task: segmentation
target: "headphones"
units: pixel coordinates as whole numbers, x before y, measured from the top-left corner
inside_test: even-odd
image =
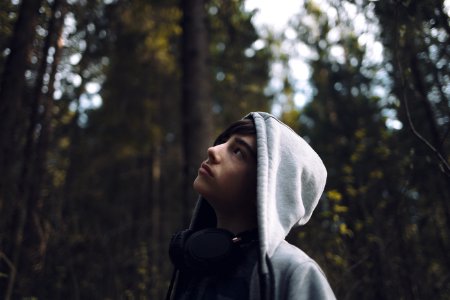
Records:
[[[252,231],[246,232],[237,236],[227,230],[219,228],[208,228],[197,231],[189,229],[181,231],[173,235],[170,243],[169,254],[171,260],[175,267],[180,270],[188,270],[192,272],[209,274],[218,270],[224,271],[229,270],[238,263],[243,256],[242,244],[257,240],[257,231]]]

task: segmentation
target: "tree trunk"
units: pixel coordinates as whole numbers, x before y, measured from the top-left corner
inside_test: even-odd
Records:
[[[45,86],[44,77],[48,72],[49,66],[47,60],[51,46],[55,49],[56,55],[57,44],[62,32],[64,14],[60,10],[61,0],[54,0],[52,7],[52,15],[48,25],[48,32],[45,40],[41,58],[41,64],[38,70],[35,86],[31,98],[30,119],[28,127],[20,177],[19,179],[17,200],[18,204],[18,214],[13,255],[13,262],[18,267],[21,293],[27,294],[32,292],[28,288],[32,287],[31,280],[36,283],[43,268],[43,263],[49,237],[50,227],[43,216],[43,200],[41,196],[41,187],[45,173],[45,163],[49,137],[48,138],[49,113],[51,113],[52,96],[47,95],[49,101],[42,103],[44,87],[49,90],[48,84],[53,84],[53,79]],[[50,70],[56,72],[55,60]],[[40,117],[39,111],[42,106],[45,113]],[[55,74],[49,74],[49,79],[54,78]],[[13,288],[14,282],[9,284],[9,289]]]
[[[55,207],[55,205],[49,205],[49,203],[44,203],[44,197],[42,193],[43,186],[48,179],[47,165],[47,155],[52,139],[52,129],[51,122],[52,120],[54,83],[57,70],[61,57],[62,47],[62,36],[66,11],[65,0],[54,0],[52,11],[52,18],[49,24],[48,36],[43,54],[48,55],[50,48],[54,48],[53,60],[48,71],[49,77],[47,85],[47,92],[43,95],[36,87],[35,92],[35,97],[43,97],[35,101],[42,104],[43,109],[42,116],[38,119],[41,126],[40,134],[36,143],[36,154],[34,164],[34,173],[33,178],[36,178],[30,200],[34,202],[37,209],[36,215],[41,216],[45,210],[47,215],[59,215],[61,212],[48,210],[43,207]],[[39,242],[35,245],[41,261],[43,261],[45,256],[50,232],[50,227],[46,221],[41,221],[40,224],[33,224],[38,228],[43,228],[39,232]],[[41,64],[47,66],[45,58]],[[43,70],[43,76],[47,73]],[[40,85],[43,86],[43,80]]]
[[[206,158],[206,151],[212,136],[212,106],[210,96],[210,88],[208,64],[208,49],[205,8],[205,4],[203,0],[187,0],[181,2],[183,14],[182,25],[183,30],[182,43],[182,66],[183,70],[182,87],[182,102],[181,106],[182,120],[183,154],[183,183],[184,223],[187,224],[190,217],[190,213],[196,198],[196,194],[192,189],[192,183],[195,178],[198,166],[202,160]]]
[[[25,83],[25,72],[29,64],[30,58],[30,52],[32,48],[35,34],[35,28],[38,18],[42,0],[23,0],[19,12],[10,44],[10,53],[6,60],[0,84],[0,166],[3,174],[8,174],[8,176],[1,176],[0,185],[0,203],[5,201],[6,196],[14,181],[14,177],[12,173],[15,160],[15,153],[20,149],[17,134],[18,116],[22,106],[22,100]]]
[[[18,202],[12,200],[16,198],[16,192],[18,175],[17,168],[19,160],[16,154],[22,149],[19,137],[23,127],[19,122],[19,116],[22,112],[22,102],[24,94],[26,80],[24,75],[29,65],[30,59],[35,33],[35,28],[39,15],[39,10],[42,0],[23,0],[19,10],[18,18],[15,24],[14,31],[10,43],[10,53],[5,62],[0,84],[0,166],[3,176],[0,177],[0,207],[2,207],[0,219],[2,228],[11,228],[15,220],[14,212]],[[13,236],[8,234],[6,240],[0,240],[1,248],[5,250],[6,254],[10,254],[14,269],[17,268],[16,262],[12,255],[16,255],[12,249],[14,248]],[[4,297],[8,300],[11,296],[12,289],[16,276],[10,276],[8,281],[7,286],[3,286],[4,280],[0,288]]]

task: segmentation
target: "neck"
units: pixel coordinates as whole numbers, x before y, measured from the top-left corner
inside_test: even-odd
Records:
[[[245,231],[253,229],[257,227],[257,221],[256,216],[229,216],[221,214],[217,214],[217,227],[220,228],[225,229],[235,234],[235,235]]]

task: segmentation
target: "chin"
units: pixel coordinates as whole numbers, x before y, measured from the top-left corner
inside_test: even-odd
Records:
[[[193,189],[198,193],[203,196],[206,194],[204,193],[208,194],[208,188],[206,183],[198,176],[197,177],[193,183]]]
[[[194,180],[192,185],[194,190],[198,192],[199,192],[198,190],[198,186],[200,185],[199,181],[200,181],[199,177],[197,176],[195,180]]]
[[[211,203],[210,199],[215,199],[215,195],[214,190],[211,190],[211,186],[207,184],[208,183],[201,179],[201,177],[198,177],[194,180],[193,185],[193,189],[205,199],[213,206],[213,203]]]

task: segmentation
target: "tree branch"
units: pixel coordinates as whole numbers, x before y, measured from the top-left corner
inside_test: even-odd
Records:
[[[5,298],[3,299],[7,300],[11,299],[12,292],[14,280],[15,280],[16,273],[16,269],[14,265],[10,259],[4,253],[0,251],[0,259],[3,259],[11,270],[10,280],[9,280],[7,289],[5,293]]]
[[[406,94],[407,89],[405,83],[406,81],[403,72],[402,64],[401,64],[398,52],[398,47],[399,38],[395,38],[394,52],[395,58],[398,69],[401,86],[402,91],[401,100],[405,109],[406,114],[409,126],[414,135],[434,153],[440,162],[441,169],[446,176],[450,177],[450,165],[440,152],[425,138],[418,132],[413,123],[410,112],[408,100]],[[395,13],[395,31],[399,33],[398,18],[398,11],[399,9],[397,5]]]

